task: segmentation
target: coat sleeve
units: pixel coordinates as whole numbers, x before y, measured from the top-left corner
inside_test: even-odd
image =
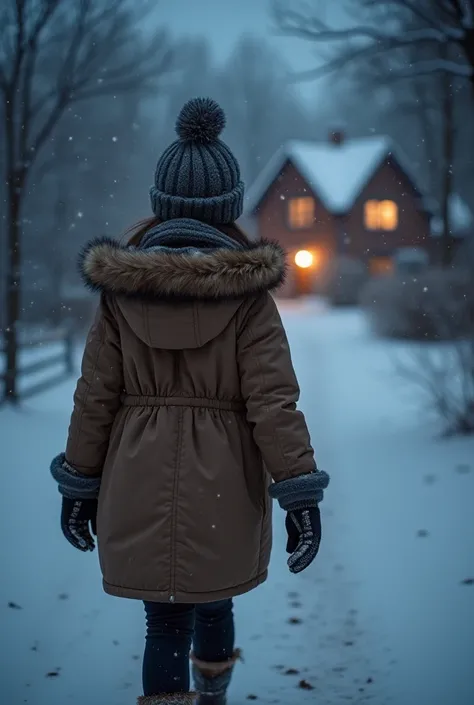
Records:
[[[108,448],[112,426],[121,403],[121,394],[123,390],[123,375],[122,354],[118,327],[112,311],[106,298],[102,297],[94,322],[89,332],[82,361],[81,377],[79,378],[74,396],[74,407],[70,423],[65,458],[67,463],[81,473],[88,476],[101,474]]]
[[[253,301],[242,322],[238,337],[237,352],[242,394],[246,403],[248,422],[252,425],[254,438],[261,451],[264,462],[275,483],[316,471],[313,450],[304,416],[296,407],[300,391],[292,363],[288,341],[275,303],[270,294],[266,294]]]

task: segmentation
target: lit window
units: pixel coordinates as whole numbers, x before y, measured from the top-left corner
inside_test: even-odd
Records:
[[[379,201],[375,200],[369,200],[365,203],[364,214],[365,227],[370,230],[393,230],[397,228],[398,222],[398,206],[394,201],[388,200]]]
[[[289,202],[288,210],[290,226],[295,229],[300,228],[305,228],[309,227],[313,224],[315,216],[315,208],[314,199],[310,197],[293,198]]]
[[[398,222],[398,207],[396,203],[390,200],[384,200],[379,203],[379,213],[381,228],[383,230],[393,230],[397,228]]]
[[[379,202],[374,200],[370,200],[365,203],[365,209],[364,213],[365,217],[365,225],[367,229],[374,230],[379,230]]]

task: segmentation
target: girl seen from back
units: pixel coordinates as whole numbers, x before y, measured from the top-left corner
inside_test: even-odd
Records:
[[[221,108],[211,99],[193,99],[184,106],[177,120],[178,139],[165,150],[157,165],[151,199],[154,217],[143,223],[125,246],[107,238],[90,242],[81,255],[81,272],[86,284],[101,295],[97,315],[87,339],[65,451],[53,460],[51,469],[62,496],[61,526],[67,541],[82,551],[93,550],[96,533],[104,588],[108,594],[144,601],[147,627],[140,705],[174,704],[225,705],[227,690],[239,652],[234,643],[233,599],[266,581],[271,548],[272,497],[286,512],[288,566],[295,574],[310,565],[319,550],[321,527],[318,505],[330,478],[317,469],[304,416],[297,408],[299,391],[284,330],[272,294],[284,279],[285,257],[279,245],[269,242],[250,242],[234,223],[242,213],[244,190],[236,158],[219,136],[226,122]],[[189,658],[192,668],[194,692],[190,691]]]

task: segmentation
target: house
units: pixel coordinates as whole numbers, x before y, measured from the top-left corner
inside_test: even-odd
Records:
[[[435,259],[439,241],[434,235],[439,225],[410,173],[409,161],[388,137],[380,136],[346,139],[343,131],[332,131],[327,142],[313,143],[292,140],[281,147],[264,169],[248,192],[245,212],[247,219],[253,220],[256,238],[277,239],[290,254],[289,280],[282,295],[291,296],[314,288],[335,256],[347,256],[362,261],[372,275],[378,275],[392,271],[401,252],[421,253],[429,260]],[[458,196],[456,211],[462,210],[462,228],[467,224],[466,206],[460,209]]]

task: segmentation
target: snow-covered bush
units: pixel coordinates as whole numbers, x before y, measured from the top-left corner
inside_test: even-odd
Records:
[[[348,306],[358,305],[361,292],[368,278],[367,268],[364,263],[357,259],[345,256],[336,257],[329,265],[325,274],[323,288],[329,300],[333,305]]]
[[[445,432],[449,434],[474,433],[474,270],[459,267],[448,270],[430,269],[414,278],[397,276],[374,280],[367,285],[362,296],[362,302],[375,330],[383,336],[430,342],[410,345],[404,360],[397,361],[397,368],[403,376],[418,385],[427,400],[428,410],[435,413],[441,421]]]
[[[414,346],[403,358],[397,361],[396,366],[400,375],[419,387],[427,402],[427,411],[437,416],[446,435],[467,434],[474,434],[474,334],[468,339]]]
[[[374,330],[380,335],[390,337],[417,340],[453,340],[473,335],[474,322],[474,274],[467,269],[459,268],[444,270],[432,268],[414,277],[398,275],[370,280],[361,294],[361,303],[368,315]]]

